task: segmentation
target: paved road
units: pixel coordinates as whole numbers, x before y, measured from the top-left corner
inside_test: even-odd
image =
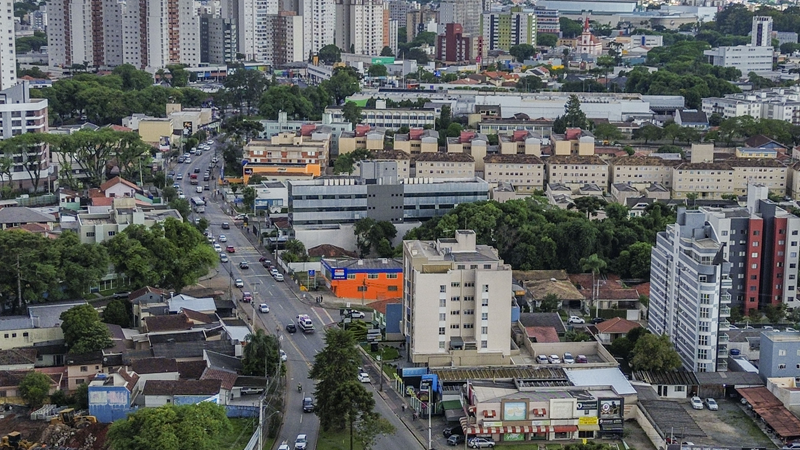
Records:
[[[287,354],[287,390],[284,423],[276,445],[285,440],[292,444],[298,434],[306,433],[310,440],[309,450],[315,449],[319,428],[319,421],[315,414],[302,413],[302,397],[313,396],[314,382],[308,378],[308,373],[318,350],[324,346],[322,329],[339,318],[332,316],[326,309],[310,306],[300,301],[295,291],[286,282],[277,282],[258,261],[262,254],[248,241],[247,230],[241,229],[241,222],[235,222],[232,216],[223,212],[220,197],[212,198],[215,185],[210,183],[210,190],[200,194],[195,194],[188,175],[198,166],[202,176],[214,154],[213,149],[198,157],[193,157],[191,164],[178,164],[175,170],[184,174],[184,180],[180,181],[187,198],[197,195],[205,195],[208,202],[205,214],[194,214],[205,217],[210,223],[209,227],[216,239],[223,233],[227,238],[227,243],[219,243],[223,249],[228,245],[234,246],[236,252],[228,255],[231,262],[220,265],[220,274],[229,274],[230,279],[241,278],[245,287],[241,289],[232,288],[233,298],[237,305],[249,314],[261,303],[268,303],[271,312],[266,314],[255,313],[255,319],[261,322],[268,333],[277,333],[281,341],[281,347]],[[376,411],[391,421],[397,430],[395,434],[383,438],[373,447],[377,450],[388,450],[420,448],[420,444],[394,414],[400,408],[396,405],[391,405],[378,394],[377,372],[373,370],[371,374],[374,381],[370,388],[376,400]],[[298,314],[310,314],[318,331],[313,334],[296,333],[290,334],[285,331],[286,324],[293,322]],[[254,299],[252,305],[239,302],[243,291],[252,292]],[[241,261],[248,261],[250,268],[245,270],[238,268]],[[221,229],[224,221],[231,225],[229,230]],[[302,383],[303,393],[296,389],[297,383]]]

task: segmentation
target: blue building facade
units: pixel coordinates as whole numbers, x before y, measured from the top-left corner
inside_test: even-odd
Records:
[[[775,377],[800,377],[800,332],[763,331],[761,335],[760,345],[759,374],[763,380]]]

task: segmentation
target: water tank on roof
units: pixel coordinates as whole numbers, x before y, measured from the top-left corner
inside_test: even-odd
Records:
[[[735,349],[735,348],[730,350],[730,356],[739,356],[740,354],[740,349]]]

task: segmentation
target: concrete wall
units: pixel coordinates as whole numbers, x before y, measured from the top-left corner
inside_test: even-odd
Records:
[[[639,424],[655,447],[659,449],[667,448],[666,442],[663,437],[659,434],[654,425],[654,423],[644,411],[639,408],[641,407],[637,404],[632,406],[625,416],[626,419],[633,419]]]
[[[618,364],[614,358],[602,345],[597,342],[570,342],[548,343],[532,343],[529,339],[525,339],[525,345],[533,357],[540,354],[546,355],[557,354],[560,356],[569,351],[574,356],[581,354],[590,357],[595,356],[600,358],[601,362],[592,362],[585,364],[580,364],[581,368],[605,367],[612,366],[616,367]],[[520,328],[525,330],[520,323]]]

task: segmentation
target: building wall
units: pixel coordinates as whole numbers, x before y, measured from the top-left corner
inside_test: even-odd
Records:
[[[336,297],[343,298],[373,300],[379,300],[402,297],[403,276],[402,271],[388,273],[379,269],[362,269],[364,272],[357,272],[354,270],[348,270],[348,280],[330,280],[330,274],[326,272],[326,276],[329,280],[330,288]]]
[[[46,328],[34,328],[23,329],[0,331],[0,350],[7,350],[20,347],[29,347],[38,344],[61,341],[64,339],[63,332],[60,327]]]
[[[0,13],[0,30],[9,30],[8,34],[0,39],[0,70],[0,91],[9,88],[17,83],[16,72],[16,61],[14,29],[14,9],[12,0],[4,0],[0,5],[3,9]]]
[[[454,162],[432,161],[416,161],[416,177],[451,178],[471,178],[475,176],[475,162]]]
[[[124,418],[131,412],[130,403],[130,392],[123,386],[89,386],[89,414],[95,416],[100,423],[111,423]]]
[[[88,363],[81,365],[67,365],[67,383],[69,392],[73,392],[81,385],[90,383],[96,374],[101,373],[107,373],[106,370],[100,362]]]
[[[763,379],[778,377],[800,377],[800,368],[797,367],[798,356],[800,356],[800,334],[796,333],[787,333],[786,336],[776,336],[774,332],[765,332],[761,337],[760,341],[761,351],[760,349],[759,373]]]
[[[544,165],[546,166],[547,179],[549,183],[555,182],[564,184],[574,190],[588,183],[593,183],[605,190],[608,186],[608,165],[578,164],[557,164],[548,162]]]
[[[326,45],[333,44],[335,39],[335,32],[336,12],[334,0],[300,0],[300,15],[304,18],[303,26],[305,39],[303,47],[305,54],[316,53]]]
[[[159,142],[161,137],[167,136],[170,137],[173,135],[174,125],[170,119],[165,120],[143,120],[139,121],[139,127],[138,132],[142,140],[147,143],[154,144]]]
[[[542,190],[544,187],[544,164],[514,164],[486,163],[485,168],[485,178],[488,183],[495,183],[504,182],[511,183],[517,191],[528,192],[532,192],[535,190]]]
[[[621,183],[628,184],[637,189],[643,189],[649,186],[653,183],[658,183],[668,188],[672,187],[673,167],[666,165],[635,165],[615,164],[612,160],[610,184]]]
[[[759,73],[772,71],[773,63],[773,49],[771,46],[767,47],[759,47],[748,45],[746,46],[733,46],[716,48],[704,51],[704,55],[708,58],[709,63],[716,66],[729,67],[733,67],[740,70],[744,78],[748,73],[753,72]]]

